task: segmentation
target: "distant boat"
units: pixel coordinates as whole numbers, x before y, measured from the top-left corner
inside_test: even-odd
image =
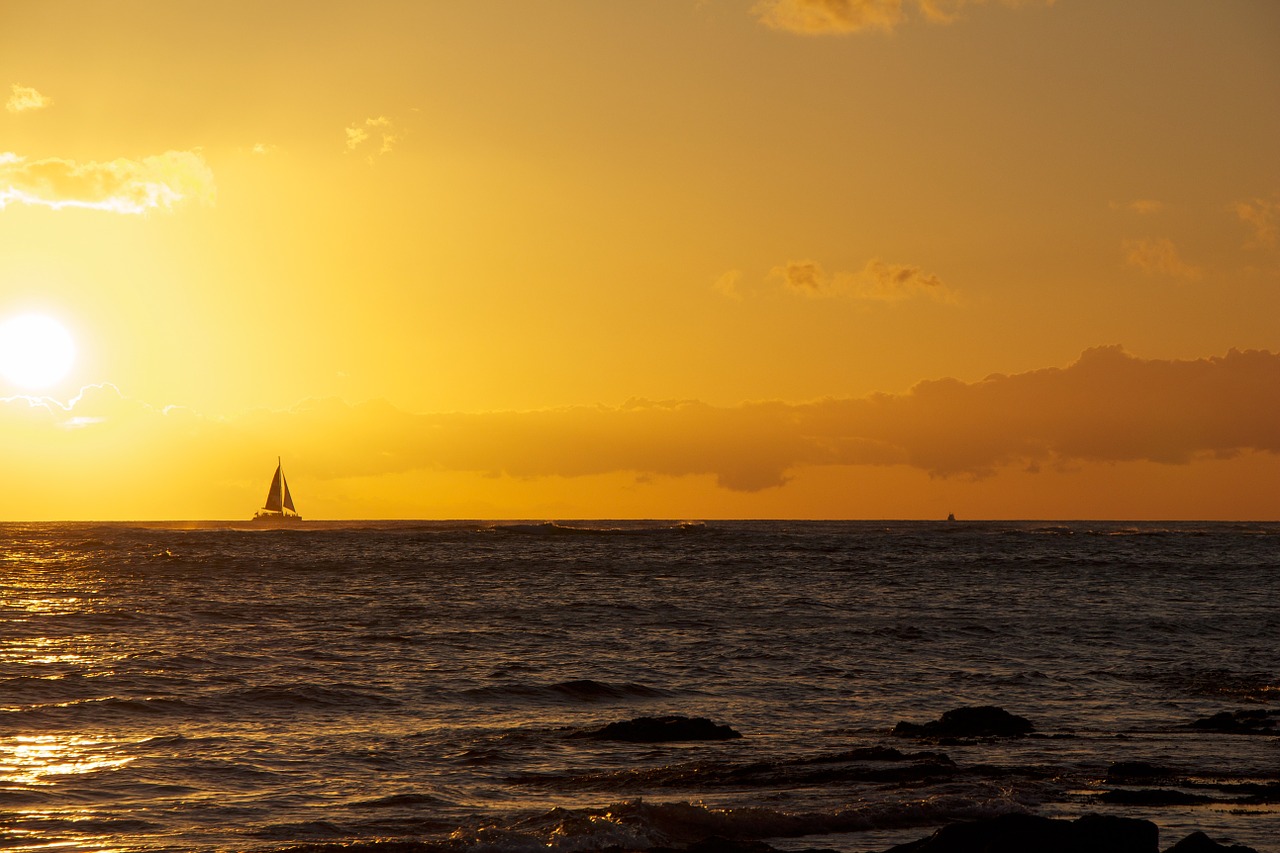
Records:
[[[955,515],[951,512],[946,519],[948,522],[952,522],[956,521]]]
[[[280,458],[271,483],[264,507],[256,512],[252,520],[256,525],[271,526],[287,526],[303,521],[296,509],[282,467]]]

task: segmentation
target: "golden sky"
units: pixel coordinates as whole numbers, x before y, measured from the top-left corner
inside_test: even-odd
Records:
[[[3,0],[0,24],[0,319],[35,313],[58,321],[75,340],[76,360],[64,379],[33,390],[0,377],[0,519],[239,519],[260,506],[277,456],[283,456],[298,509],[308,518],[725,518],[1280,518],[1280,4],[1255,0],[793,0],[230,2]]]

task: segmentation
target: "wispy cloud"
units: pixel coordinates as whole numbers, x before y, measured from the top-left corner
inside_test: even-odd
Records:
[[[918,266],[885,263],[877,259],[868,262],[859,276],[855,277],[853,284],[855,298],[884,302],[897,302],[921,296],[938,302],[955,303],[959,297],[935,275],[926,273]]]
[[[391,152],[402,137],[402,133],[387,116],[377,116],[346,127],[346,149],[348,153],[360,153],[365,155],[367,161],[371,164],[381,157]]]
[[[763,0],[753,8],[761,22],[774,29],[807,34],[849,33],[872,29],[891,31],[905,19],[902,0]]]
[[[946,285],[935,275],[924,272],[919,266],[887,263],[873,258],[857,273],[841,272],[828,274],[819,263],[809,260],[789,262],[773,270],[772,274],[782,279],[788,288],[812,297],[837,297],[870,302],[893,303],[916,298],[924,298],[946,303],[958,302],[958,294]]]
[[[742,271],[736,270],[730,270],[721,275],[714,283],[713,288],[722,295],[731,299],[740,300],[742,295],[739,289],[739,284],[742,277]]]
[[[1136,199],[1125,202],[1110,202],[1109,207],[1113,210],[1127,211],[1141,215],[1149,215],[1161,212],[1165,209],[1165,204],[1159,200],[1149,199]]]
[[[13,84],[11,88],[11,95],[4,106],[8,112],[15,113],[43,109],[53,104],[53,100],[43,95],[34,88]]]
[[[1253,238],[1248,245],[1249,248],[1275,248],[1277,244],[1278,224],[1280,224],[1280,202],[1259,198],[1238,202],[1235,206],[1235,211],[1240,221],[1249,226],[1253,232]]]
[[[1126,264],[1147,274],[1194,280],[1201,277],[1203,270],[1184,261],[1172,241],[1167,238],[1143,238],[1124,240],[1122,246]]]
[[[967,7],[986,5],[989,0],[761,0],[753,8],[753,12],[762,23],[774,29],[810,35],[855,33],[870,30],[889,32],[916,16],[934,23],[948,23],[960,17]],[[1014,7],[1035,3],[1051,5],[1055,0],[1002,0],[1002,5]]]
[[[123,158],[105,162],[81,162],[58,158],[31,160],[10,152],[0,153],[0,209],[14,203],[61,209],[70,207],[93,209],[118,213],[137,214],[156,209],[169,210],[186,201],[212,203],[215,197],[215,185],[212,171],[201,155],[194,151],[170,151],[136,160]]]
[[[291,453],[306,460],[313,478],[345,479],[432,470],[529,479],[629,473],[636,478],[710,476],[727,491],[754,492],[784,486],[797,468],[819,466],[907,466],[937,477],[983,478],[1005,470],[1068,469],[1082,464],[1139,461],[1174,464],[1253,451],[1280,454],[1280,419],[1275,418],[1274,401],[1280,398],[1280,355],[1264,351],[1232,351],[1224,356],[1193,360],[1147,360],[1113,346],[1088,350],[1072,366],[990,377],[970,384],[950,378],[920,382],[909,393],[797,403],[770,402],[718,407],[695,401],[633,401],[618,407],[584,406],[542,411],[415,415],[379,401],[352,406],[337,400],[310,401],[291,410],[214,419],[128,400],[109,386],[93,387],[67,406],[33,405],[30,398],[0,399],[0,441],[27,449],[23,454],[0,457],[0,479],[47,458],[82,460],[87,467],[117,464],[100,453],[100,434],[131,435],[131,444],[174,464],[218,466],[245,456],[254,447],[274,447],[280,435],[291,435]]]

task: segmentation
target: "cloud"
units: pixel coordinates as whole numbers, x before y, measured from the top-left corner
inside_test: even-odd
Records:
[[[34,88],[13,84],[11,88],[11,95],[5,106],[6,110],[13,113],[42,109],[52,105],[54,100],[43,95]]]
[[[1127,265],[1136,268],[1149,275],[1159,275],[1191,280],[1198,279],[1202,274],[1202,270],[1183,261],[1172,241],[1166,238],[1125,239],[1122,245]]]
[[[958,295],[935,275],[926,273],[918,266],[888,263],[873,258],[857,273],[839,272],[829,275],[819,263],[810,260],[789,262],[773,269],[772,274],[781,278],[788,288],[812,297],[841,297],[861,301],[892,303],[920,297],[947,303],[958,302]]]
[[[902,0],[765,0],[756,5],[753,10],[761,22],[774,29],[809,34],[838,33],[851,33],[873,28],[891,32],[905,17]]]
[[[1113,210],[1119,210],[1126,211],[1142,215],[1149,215],[1161,212],[1165,209],[1164,203],[1158,200],[1148,199],[1136,199],[1126,202],[1110,202],[1109,207]]]
[[[985,5],[988,0],[761,0],[753,8],[753,12],[762,23],[774,29],[810,35],[854,33],[874,29],[890,32],[911,17],[910,10],[914,9],[920,17],[934,23],[948,23],[958,18],[966,7]],[[1003,5],[1013,7],[1035,2],[1051,5],[1055,0],[1003,0]]]
[[[886,302],[896,302],[920,296],[943,302],[955,303],[958,296],[934,275],[925,273],[918,267],[910,265],[887,264],[878,260],[868,262],[861,274],[854,280],[854,294],[858,299]]]
[[[30,160],[12,153],[0,153],[0,210],[12,202],[57,209],[71,207],[94,209],[119,213],[136,214],[155,209],[171,210],[180,203],[191,200],[208,204],[214,201],[215,187],[212,171],[201,155],[193,151],[169,151],[140,160],[121,159],[105,162],[81,162],[57,158]]]
[[[788,287],[811,296],[830,294],[833,289],[832,282],[819,263],[807,260],[790,262],[773,270],[774,274],[781,276]]]
[[[371,164],[378,158],[391,152],[403,135],[387,116],[378,116],[347,127],[345,131],[346,137],[346,149],[348,153],[360,152],[366,154],[366,160]]]
[[[1280,218],[1280,202],[1257,198],[1252,200],[1239,202],[1235,205],[1235,211],[1240,221],[1250,226],[1253,231],[1253,238],[1247,246],[1251,248],[1275,248],[1277,244],[1278,222]]]
[[[714,289],[722,295],[731,299],[740,300],[742,295],[739,289],[739,283],[742,277],[742,272],[736,269],[727,271],[718,278],[713,285]]]
[[[627,473],[636,478],[707,476],[728,491],[750,493],[784,486],[797,469],[818,466],[905,466],[939,477],[984,478],[1007,470],[1070,469],[1087,463],[1150,462],[1174,465],[1254,451],[1280,454],[1280,422],[1273,407],[1280,396],[1280,356],[1266,351],[1231,351],[1224,356],[1193,360],[1147,360],[1113,346],[1087,350],[1075,364],[965,383],[955,379],[925,380],[906,393],[799,403],[762,402],[722,408],[697,401],[631,401],[619,407],[583,406],[540,411],[415,415],[379,401],[352,405],[334,399],[310,401],[288,411],[260,411],[234,418],[214,419],[127,399],[111,386],[92,386],[66,406],[26,397],[0,398],[0,440],[25,452],[0,458],[0,478],[17,483],[50,460],[84,466],[86,482],[115,482],[103,466],[127,466],[126,443],[155,463],[181,471],[180,483],[224,477],[228,460],[240,460],[277,446],[281,434],[290,436],[289,455],[305,461],[312,479],[364,478],[420,471],[455,472],[529,479]]]

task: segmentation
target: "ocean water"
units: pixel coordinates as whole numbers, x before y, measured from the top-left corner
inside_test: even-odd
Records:
[[[203,525],[0,524],[0,849],[276,851],[306,845],[429,843],[466,853],[680,846],[710,836],[762,841],[784,850],[876,851],[923,836],[949,821],[1020,811],[1065,818],[1092,812],[1146,818],[1160,825],[1162,850],[1195,829],[1269,853],[1280,853],[1280,736],[1206,731],[1190,724],[1221,711],[1280,709],[1280,524],[747,522],[522,525],[463,523],[310,524],[306,530],[266,531]],[[926,722],[955,707],[994,704],[1034,722],[1035,736],[920,742],[890,734],[897,721]],[[744,735],[733,740],[636,744],[575,737],[610,722],[660,715],[704,716]],[[1159,764],[1159,779],[1107,779],[1116,762]]]

